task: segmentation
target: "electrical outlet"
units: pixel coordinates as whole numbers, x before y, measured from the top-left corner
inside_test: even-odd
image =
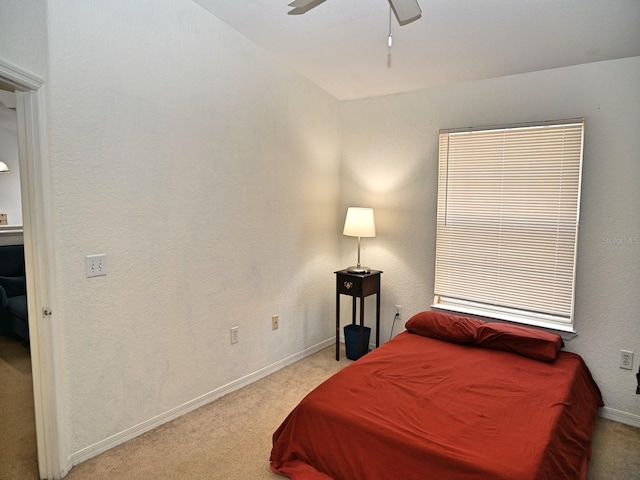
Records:
[[[102,276],[107,274],[106,254],[97,254],[93,255],[86,255],[86,277]]]
[[[239,339],[239,326],[235,326],[230,328],[230,334],[231,344],[233,344],[238,343]]]
[[[625,369],[631,370],[633,367],[633,352],[624,350],[620,350],[620,368]]]
[[[394,319],[401,321],[402,319],[402,306],[398,305],[395,305],[395,310]]]
[[[279,315],[273,315],[272,318],[272,330],[275,330],[279,328]]]

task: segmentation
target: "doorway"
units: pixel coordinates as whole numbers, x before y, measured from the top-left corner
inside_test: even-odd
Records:
[[[27,336],[23,335],[27,327],[24,315],[26,308],[24,265],[21,252],[23,242],[17,124],[15,95],[13,90],[0,84],[0,170],[0,281],[2,304],[0,312],[0,382],[2,386],[0,397],[0,410],[4,427],[0,431],[0,449],[6,456],[4,461],[0,463],[0,478],[38,478],[37,450],[32,369]]]
[[[4,90],[12,90],[15,94],[24,248],[31,359],[34,415],[35,419],[37,454],[39,477],[43,479],[60,479],[67,473],[65,436],[62,430],[64,426],[59,420],[63,411],[61,388],[57,380],[57,367],[61,364],[57,348],[58,332],[53,315],[55,310],[54,283],[53,240],[50,207],[51,193],[49,183],[46,143],[43,139],[46,131],[44,109],[44,80],[0,58],[0,83]]]

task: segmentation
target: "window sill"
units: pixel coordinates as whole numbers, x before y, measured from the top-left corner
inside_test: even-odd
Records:
[[[555,321],[545,319],[542,315],[540,318],[498,309],[484,308],[479,305],[435,296],[434,303],[431,307],[435,309],[448,311],[510,322],[527,326],[538,327],[547,330],[551,330],[560,334],[560,332],[569,334],[567,339],[573,338],[576,333],[572,324],[561,324]]]

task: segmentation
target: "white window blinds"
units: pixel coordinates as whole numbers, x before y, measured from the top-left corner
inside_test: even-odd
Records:
[[[583,141],[584,119],[556,123],[478,130],[440,132],[435,291],[435,307],[567,330],[573,329],[574,281]]]

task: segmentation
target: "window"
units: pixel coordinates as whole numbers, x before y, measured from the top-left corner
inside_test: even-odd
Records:
[[[439,167],[434,307],[472,314],[569,331],[573,330],[574,287],[584,124],[584,118],[543,124],[441,131],[439,137]]]

